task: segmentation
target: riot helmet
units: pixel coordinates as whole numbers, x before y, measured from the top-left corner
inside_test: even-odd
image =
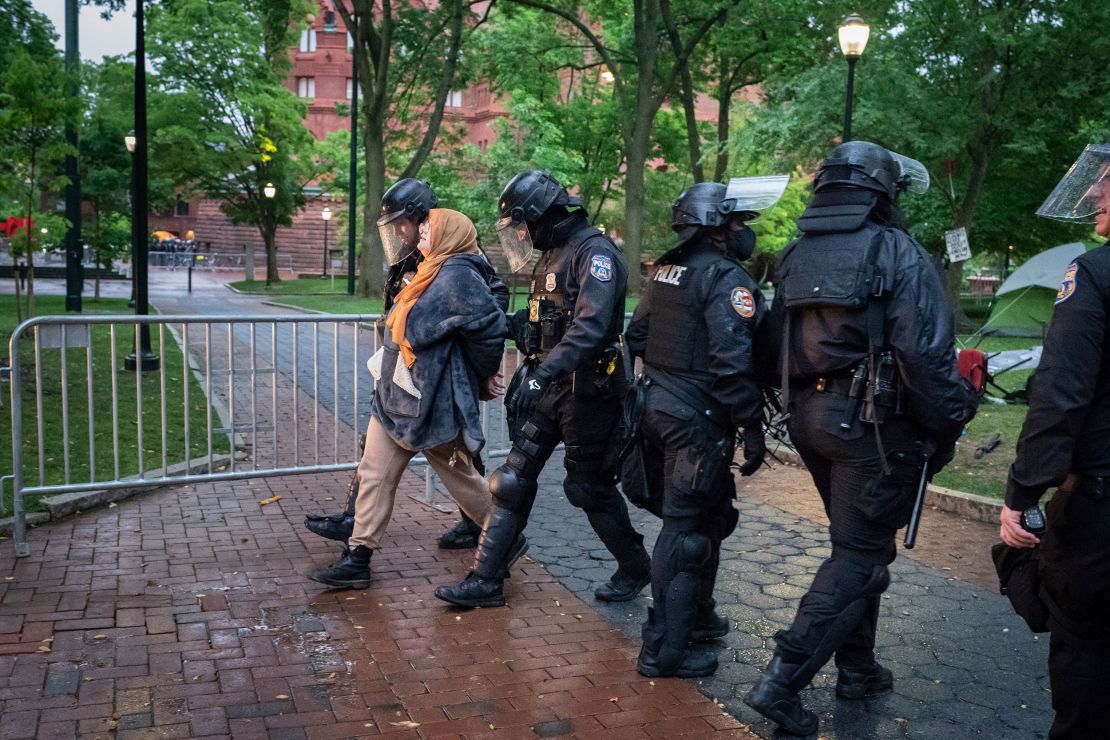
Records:
[[[499,219],[495,226],[497,235],[512,271],[517,272],[523,269],[531,259],[534,249],[543,250],[554,246],[553,238],[558,222],[566,218],[567,208],[579,206],[581,201],[571,195],[549,172],[534,170],[521,173],[513,177],[505,187],[499,199]]]
[[[1074,223],[1095,223],[1096,217],[1106,210],[1106,199],[1110,194],[1110,143],[1100,145],[1088,145],[1071,166],[1036,212],[1040,216],[1056,220]]]
[[[392,265],[402,262],[415,251],[419,238],[418,227],[427,217],[429,210],[438,207],[438,198],[428,182],[411,178],[404,178],[393,184],[383,195],[381,201],[381,215],[377,222],[385,257],[387,264]]]
[[[899,192],[925,193],[929,186],[929,175],[927,170],[920,162],[891,151],[877,144],[865,141],[851,141],[839,145],[829,153],[823,161],[814,180],[814,189],[816,193],[828,190],[844,190],[861,189],[875,192],[896,203]]]
[[[761,211],[774,205],[782,195],[788,182],[787,175],[732,178],[727,186],[712,182],[694,184],[682,193],[672,207],[672,228],[678,235],[677,247],[682,247],[698,234],[701,229],[727,226],[725,252],[742,261],[750,258],[755,246],[755,234],[747,224],[757,218]]]

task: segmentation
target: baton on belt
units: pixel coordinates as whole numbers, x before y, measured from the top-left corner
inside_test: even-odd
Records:
[[[914,547],[920,522],[928,480],[928,465],[931,455],[927,454],[922,458],[921,471],[916,496],[910,519],[905,532],[904,545],[907,550]]]

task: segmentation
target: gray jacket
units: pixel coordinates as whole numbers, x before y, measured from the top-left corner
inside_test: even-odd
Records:
[[[479,255],[462,254],[451,257],[444,263],[435,279],[412,308],[406,323],[406,335],[416,355],[416,361],[410,370],[412,383],[419,396],[393,382],[398,362],[402,362],[398,347],[386,331],[381,378],[376,386],[372,412],[393,440],[407,449],[421,451],[460,439],[473,457],[484,447],[479,404],[480,385],[499,370],[506,333],[506,318],[490,289],[484,258]]]

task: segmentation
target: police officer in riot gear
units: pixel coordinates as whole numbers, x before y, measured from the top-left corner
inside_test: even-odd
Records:
[[[929,477],[950,460],[962,428],[975,412],[978,397],[959,376],[954,348],[953,320],[939,276],[926,251],[905,232],[897,206],[899,192],[927,189],[928,173],[919,163],[862,140],[841,144],[825,158],[815,178],[813,199],[797,224],[803,235],[783,252],[772,311],[772,332],[783,339],[779,361],[791,438],[812,476],[830,520],[831,555],[819,568],[790,628],[777,632],[774,657],[744,701],[792,734],[807,735],[817,730],[817,716],[802,706],[798,694],[833,655],[838,669],[837,695],[854,700],[890,689],[893,674],[875,660],[874,645],[880,599],[890,582],[888,567],[895,557],[895,532],[909,521],[923,464]]]
[[[537,478],[559,441],[565,442],[565,493],[572,504],[584,510],[593,529],[618,562],[617,572],[594,593],[602,601],[622,601],[634,598],[650,579],[650,561],[615,484],[617,465],[609,440],[620,416],[621,393],[617,343],[623,322],[626,270],[620,253],[602,233],[590,225],[578,202],[547,172],[531,171],[518,174],[507,184],[499,200],[498,236],[511,268],[519,271],[529,263],[533,248],[542,252],[531,282],[529,307],[512,318],[516,343],[527,359],[511,384],[506,402],[513,414],[514,445],[505,463],[489,479],[494,505],[481,538],[473,572],[461,584],[437,589],[436,596],[453,604],[470,607],[503,605],[504,566],[511,556],[512,544],[524,529],[538,490]]]
[[[1110,555],[1110,249],[1105,244],[1078,257],[1064,273],[1030,395],[1028,413],[1017,444],[1017,457],[1010,470],[1005,505],[1000,515],[1001,536],[1009,546],[1022,548],[1040,545],[1040,597],[1047,607],[1050,637],[1049,672],[1055,716],[1049,736],[1052,740],[1104,738],[1110,721]],[[1088,146],[1038,210],[1038,215],[1074,223],[1093,223],[1097,235],[1110,238],[1110,144]],[[1022,512],[1036,506],[1048,488],[1058,486],[1046,510],[1046,529],[1039,539],[1023,527]]]
[[[648,488],[663,490],[662,527],[652,557],[652,597],[637,666],[643,676],[706,676],[717,670],[717,658],[710,653],[693,650],[690,643],[722,637],[729,631],[728,620],[717,615],[712,597],[722,541],[736,527],[737,513],[733,506],[735,486],[731,468],[738,428],[743,430],[745,462],[740,472],[749,476],[761,465],[766,451],[762,426],[762,391],[756,368],[765,310],[757,283],[740,264],[755,251],[755,234],[746,222],[757,215],[719,183],[697,183],[682,193],[673,206],[672,227],[679,237],[677,245],[657,260],[655,273],[625,335],[631,353],[643,357],[647,406],[639,429]],[[787,178],[782,178],[769,205],[781,194]]]
[[[438,207],[438,198],[428,182],[412,178],[404,178],[393,184],[383,195],[381,201],[381,216],[377,222],[385,259],[389,267],[385,282],[383,315],[388,313],[397,294],[411,279],[423,257],[417,248],[419,226],[427,217],[430,210]],[[321,516],[311,515],[306,517],[305,526],[314,533],[327,538],[346,542],[352,535],[354,527],[355,500],[359,489],[357,480],[351,478],[346,509],[338,514]],[[460,522],[441,536],[437,544],[443,549],[468,549],[476,546],[481,532],[480,524],[472,522],[460,508]],[[487,280],[502,309],[506,310],[508,303],[508,292],[492,267],[488,266]],[[365,438],[360,437],[360,453]]]

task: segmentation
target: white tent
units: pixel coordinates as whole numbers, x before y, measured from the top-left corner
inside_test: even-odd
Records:
[[[1054,291],[1058,289],[1064,273],[1071,261],[1086,252],[1082,243],[1069,243],[1050,248],[1032,257],[1024,263],[1005,280],[996,292],[998,296],[1033,286],[1048,288]]]

